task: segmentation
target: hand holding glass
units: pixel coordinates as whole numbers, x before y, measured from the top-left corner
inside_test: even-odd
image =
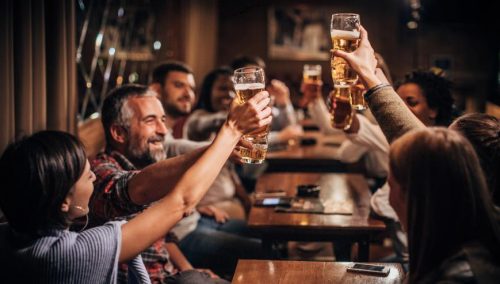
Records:
[[[358,48],[360,39],[360,18],[358,14],[344,13],[339,14],[333,14],[331,22],[331,35],[333,50],[341,50],[345,52],[352,52]],[[331,68],[334,85],[347,85],[354,84],[357,80],[357,73],[349,66],[345,60],[339,57],[332,56],[331,63]]]
[[[236,101],[241,104],[243,104],[258,93],[265,90],[265,80],[264,69],[257,67],[246,67],[235,70],[233,80],[235,85],[236,95]],[[240,153],[242,157],[242,163],[259,164],[263,162],[267,153],[268,143],[267,138],[269,131],[269,125],[267,125],[249,134],[244,135],[242,139],[248,142],[252,145],[250,149],[242,146],[240,148]]]

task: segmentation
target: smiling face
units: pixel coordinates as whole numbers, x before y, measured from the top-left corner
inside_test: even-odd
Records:
[[[165,137],[168,132],[165,123],[166,117],[162,106],[159,100],[154,96],[148,96],[144,97],[133,97],[127,101],[128,106],[132,112],[128,132],[126,151],[126,157],[134,163],[138,167],[143,167],[166,158],[166,153],[164,147],[164,143]]]
[[[427,126],[431,126],[435,125],[435,121],[437,114],[437,110],[431,109],[428,105],[427,100],[423,93],[422,89],[415,83],[407,83],[402,85],[397,89],[397,93],[416,117],[423,123]]]
[[[231,75],[219,75],[214,82],[211,92],[211,99],[210,97],[212,107],[216,112],[221,111],[228,111],[231,103],[235,95],[234,85],[231,79]]]
[[[164,106],[168,116],[175,118],[189,114],[192,110],[195,100],[195,95],[194,91],[195,85],[193,74],[177,71],[172,71],[167,74],[161,90],[161,97],[163,105]]]

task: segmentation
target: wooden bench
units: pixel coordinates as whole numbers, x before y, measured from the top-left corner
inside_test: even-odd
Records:
[[[104,130],[101,121],[100,117],[95,118],[90,118],[78,125],[78,137],[81,141],[85,147],[88,158],[91,159],[95,157],[100,151],[104,150],[105,144],[105,139]]]

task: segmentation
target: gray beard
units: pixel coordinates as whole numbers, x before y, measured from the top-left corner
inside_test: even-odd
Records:
[[[151,151],[148,147],[147,150],[142,152],[137,149],[128,149],[128,156],[132,163],[136,166],[140,168],[142,168],[152,164],[166,159],[166,154],[165,150],[161,150]]]

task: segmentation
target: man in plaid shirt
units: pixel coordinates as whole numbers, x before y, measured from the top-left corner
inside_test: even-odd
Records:
[[[161,104],[152,92],[148,91],[146,87],[137,85],[128,85],[117,89],[110,93],[104,103],[102,111],[102,122],[104,127],[107,143],[105,152],[101,153],[91,162],[92,168],[97,177],[90,205],[92,209],[91,221],[95,226],[110,220],[123,219],[129,219],[139,212],[146,208],[148,204],[160,199],[174,186],[185,171],[198,159],[205,149],[205,147],[175,158],[166,159],[166,151],[164,147],[164,138],[168,132],[164,123],[165,115]],[[175,245],[175,236],[170,235],[163,239],[159,240],[142,254],[143,260],[153,283],[227,283],[209,271],[194,270]],[[126,266],[122,265],[119,278],[120,282],[126,282]],[[167,247],[176,255],[176,263],[172,263]]]

